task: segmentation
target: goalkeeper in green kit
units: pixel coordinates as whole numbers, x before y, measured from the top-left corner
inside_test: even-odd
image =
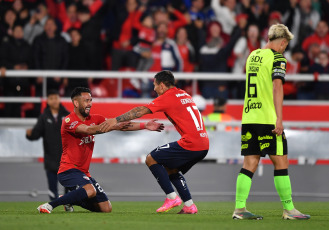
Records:
[[[268,35],[269,41],[263,49],[258,49],[252,52],[249,56],[246,63],[246,89],[242,120],[241,141],[241,153],[244,157],[243,166],[237,178],[236,187],[236,201],[233,219],[263,219],[262,216],[253,214],[246,209],[246,201],[248,197],[251,186],[253,174],[256,170],[261,157],[269,156],[274,165],[274,183],[283,205],[283,219],[309,219],[311,216],[303,214],[294,208],[290,181],[288,173],[287,142],[284,131],[282,121],[283,87],[285,80],[285,73],[287,61],[282,55],[293,35],[285,25],[281,24],[277,24],[270,27]]]

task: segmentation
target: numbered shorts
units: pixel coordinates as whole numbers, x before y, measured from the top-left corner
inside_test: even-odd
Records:
[[[241,137],[241,155],[245,156],[252,155],[259,155],[263,157],[267,155],[287,155],[287,142],[286,137],[284,131],[282,135],[277,136],[271,132],[275,127],[274,125],[256,124],[242,124]]]
[[[67,188],[71,191],[75,190],[87,184],[92,184],[96,190],[96,196],[89,200],[93,203],[98,203],[102,202],[107,201],[109,200],[107,196],[104,191],[99,184],[94,178],[90,177],[89,177],[81,171],[77,169],[70,169],[68,170],[63,172],[59,174],[58,175],[58,179],[61,185]]]
[[[191,169],[192,165],[193,166],[200,161],[207,155],[208,151],[209,150],[197,151],[193,151],[187,150],[183,148],[176,142],[173,142],[162,146],[160,146],[155,149],[150,153],[154,160],[158,162],[160,164],[170,169],[177,169],[183,173],[184,174]]]

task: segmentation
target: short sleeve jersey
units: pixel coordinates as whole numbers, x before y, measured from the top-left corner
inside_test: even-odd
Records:
[[[287,62],[282,54],[270,49],[257,49],[250,54],[246,63],[246,88],[243,112],[242,120],[242,124],[270,124],[275,125],[276,121],[276,113],[273,100],[273,79],[281,79],[284,84],[285,80],[285,75]]]
[[[146,106],[148,108],[153,112],[151,113],[160,112],[164,112],[167,117],[175,127],[181,136],[181,139],[177,142],[181,147],[187,150],[194,151],[200,151],[209,149],[209,141],[208,137],[203,121],[201,114],[198,109],[191,96],[184,91],[175,87],[168,90],[162,95],[158,97]]]
[[[94,145],[95,139],[95,135],[89,135],[79,134],[75,133],[77,127],[83,124],[90,126],[99,124],[105,121],[105,117],[98,115],[90,115],[83,121],[73,112],[63,119],[62,124],[61,131],[63,150],[59,169],[58,173],[61,173],[70,169],[77,169],[81,171],[90,177],[89,168],[92,156]]]

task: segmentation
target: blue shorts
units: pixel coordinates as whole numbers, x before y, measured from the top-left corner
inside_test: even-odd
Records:
[[[70,169],[68,170],[58,174],[57,176],[60,183],[63,186],[71,191],[75,190],[87,184],[92,184],[96,190],[96,196],[89,200],[93,203],[98,203],[102,202],[107,201],[109,200],[103,189],[95,179],[91,177],[89,177],[81,171],[77,169]]]
[[[159,147],[155,149],[150,153],[153,159],[158,163],[170,169],[177,169],[183,173],[184,174],[191,169],[191,167],[203,159],[204,159],[208,152],[208,150],[198,151],[193,151],[187,150],[183,148],[176,142],[173,142]]]

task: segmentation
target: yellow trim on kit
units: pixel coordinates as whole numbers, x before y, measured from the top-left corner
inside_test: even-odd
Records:
[[[276,136],[276,145],[277,151],[276,155],[283,155],[283,146],[282,135],[278,136]]]

